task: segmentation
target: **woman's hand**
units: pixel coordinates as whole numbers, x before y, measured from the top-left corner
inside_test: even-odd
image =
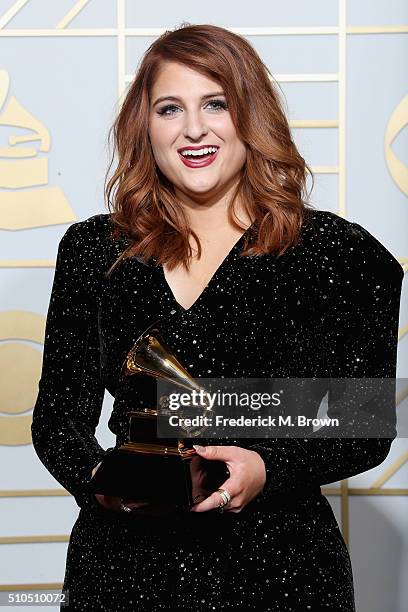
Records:
[[[115,496],[108,496],[99,494],[95,494],[96,499],[101,505],[110,510],[121,510],[122,498]],[[136,502],[130,501],[126,502],[126,506],[130,507],[131,509],[135,509],[146,506],[150,503],[147,502]],[[98,463],[92,470],[92,477],[93,477],[102,462]]]
[[[262,491],[266,480],[266,471],[264,461],[257,452],[236,446],[206,446],[204,447],[195,445],[194,447],[199,455],[206,459],[224,461],[229,471],[230,477],[219,487],[226,489],[231,496],[231,500],[224,506],[224,511],[239,512]],[[221,502],[221,498],[219,492],[214,492],[204,500],[191,508],[191,512],[203,512],[217,508]]]

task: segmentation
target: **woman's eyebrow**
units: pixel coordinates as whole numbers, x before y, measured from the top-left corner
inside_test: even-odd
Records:
[[[170,100],[175,101],[182,102],[182,99],[176,96],[162,96],[158,98],[157,98],[155,102],[154,101],[153,106],[157,105],[160,102],[166,100]],[[215,92],[203,95],[201,99],[203,100],[204,99],[215,96],[224,95],[224,91],[217,91],[219,92]]]

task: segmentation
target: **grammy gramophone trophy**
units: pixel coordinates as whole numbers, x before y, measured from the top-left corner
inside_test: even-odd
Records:
[[[207,497],[218,488],[229,476],[225,463],[217,460],[207,460],[196,453],[192,445],[195,439],[157,438],[158,418],[166,417],[167,412],[166,403],[167,398],[163,396],[160,400],[160,412],[155,407],[129,411],[129,430],[127,442],[116,448],[109,450],[89,484],[89,488],[95,493],[120,497],[125,499],[179,507],[185,509]],[[199,391],[204,390],[194,380],[179,362],[171,350],[166,344],[155,322],[141,334],[128,353],[122,367],[122,376],[142,374],[164,379],[170,383],[186,389]],[[184,431],[194,437],[201,435],[205,428],[184,427]],[[208,413],[208,406],[202,404],[199,409]]]

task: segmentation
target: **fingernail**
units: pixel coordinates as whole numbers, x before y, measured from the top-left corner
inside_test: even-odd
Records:
[[[198,451],[201,452],[205,452],[206,448],[206,447],[198,445],[193,445],[193,448]]]

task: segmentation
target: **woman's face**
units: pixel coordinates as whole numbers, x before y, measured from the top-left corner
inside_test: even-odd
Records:
[[[236,183],[246,159],[246,149],[244,143],[239,139],[229,113],[222,88],[218,83],[179,63],[166,61],[162,63],[151,91],[149,125],[149,137],[156,162],[161,171],[174,185],[175,191],[179,190],[192,199],[207,200],[227,190]],[[204,146],[217,147],[217,154],[208,156],[189,156],[185,158],[178,152],[181,148],[201,150]]]

